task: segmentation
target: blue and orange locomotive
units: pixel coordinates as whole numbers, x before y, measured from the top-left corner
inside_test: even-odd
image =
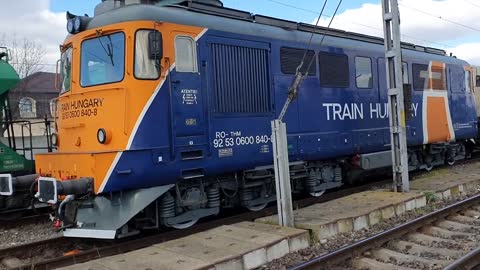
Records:
[[[55,141],[59,152],[37,155],[38,197],[43,202],[58,203],[58,212],[63,223],[65,236],[103,238],[113,238],[132,234],[143,229],[165,227],[186,228],[201,218],[218,214],[221,208],[240,205],[252,210],[258,210],[275,200],[270,121],[278,116],[297,68],[306,52],[306,63],[313,59],[296,100],[292,103],[284,119],[287,125],[293,192],[320,196],[325,190],[341,186],[355,170],[368,171],[391,166],[390,142],[383,39],[262,16],[223,7],[219,1],[186,1],[176,5],[165,5],[164,1],[110,0],[98,4],[94,17],[68,15],[69,35],[63,45],[59,81],[61,93],[58,99]],[[407,118],[409,165],[411,169],[427,169],[464,158],[468,155],[472,139],[477,137],[477,116],[475,103],[473,69],[467,62],[446,55],[444,51],[405,43],[402,47],[404,82],[412,89]],[[313,45],[306,51],[306,45],[313,32]]]

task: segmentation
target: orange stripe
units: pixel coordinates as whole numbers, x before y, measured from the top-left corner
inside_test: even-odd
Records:
[[[426,97],[427,107],[427,119],[428,139],[428,143],[431,143],[443,141],[450,141],[451,137],[449,130],[448,121],[448,117],[445,106],[445,97]]]

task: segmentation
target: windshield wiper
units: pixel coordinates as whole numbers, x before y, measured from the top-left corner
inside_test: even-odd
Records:
[[[107,44],[107,48],[106,49],[102,42],[102,37],[99,38],[99,41],[102,47],[107,55],[110,59],[111,65],[114,66],[113,49],[113,44],[111,38],[110,34],[108,37],[107,35],[108,41],[109,39],[109,44]]]

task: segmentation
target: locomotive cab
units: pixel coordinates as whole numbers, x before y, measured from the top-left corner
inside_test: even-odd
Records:
[[[96,26],[96,17],[88,19],[68,14],[67,30],[71,33],[63,45],[57,82],[60,92],[57,104],[55,142],[58,148],[58,153],[37,155],[37,170],[40,175],[37,197],[43,202],[58,204],[59,216],[65,227],[75,227],[81,223],[81,228],[66,230],[64,235],[87,237],[114,238],[121,227],[132,217],[174,186],[173,182],[164,182],[156,172],[173,160],[199,160],[206,152],[206,132],[199,71],[195,38],[202,33],[203,28],[179,25],[152,20],[128,21]],[[193,178],[203,175],[202,168],[192,162],[184,168],[166,172],[168,178]],[[113,217],[98,222],[99,209],[111,204],[112,200],[123,200],[124,205],[111,211]],[[167,223],[173,226],[183,227],[192,223],[192,217],[187,216]],[[188,193],[185,198],[194,201],[198,188],[188,188],[180,193]],[[218,207],[212,207],[193,219],[218,213]],[[199,194],[206,195],[204,188]],[[130,212],[125,214],[126,205]],[[138,188],[154,186],[143,190]],[[59,205],[59,197],[64,199]]]

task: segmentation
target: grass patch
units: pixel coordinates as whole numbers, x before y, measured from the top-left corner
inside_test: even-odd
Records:
[[[435,192],[429,191],[425,192],[424,191],[424,196],[425,194],[427,204],[434,203],[432,202],[437,202],[438,200],[438,198]]]

